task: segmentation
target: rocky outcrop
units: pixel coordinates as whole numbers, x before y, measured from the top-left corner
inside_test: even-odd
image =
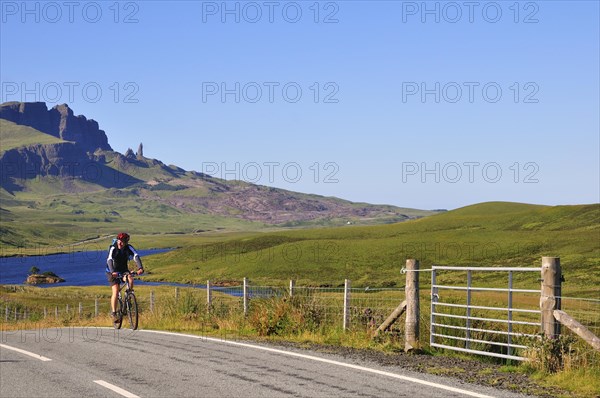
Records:
[[[11,121],[17,124],[29,126],[41,131],[58,137],[58,129],[54,128],[52,125],[48,109],[44,102],[23,103],[19,102],[10,102],[0,105],[0,118]]]
[[[73,180],[82,180],[108,188],[115,187],[125,187],[140,182],[139,179],[129,176],[118,170],[125,170],[126,164],[117,170],[108,167],[105,153],[112,151],[105,132],[100,130],[97,122],[82,116],[75,116],[72,110],[66,104],[54,106],[50,111],[44,102],[25,103],[17,102],[9,102],[0,105],[0,117],[16,124],[29,126],[39,131],[67,141],[62,143],[29,145],[11,149],[0,153],[0,185],[11,193],[24,189],[21,180],[33,180],[37,178],[50,176],[57,177],[56,183],[66,183],[70,187]]]
[[[68,142],[67,143],[25,146],[3,152],[0,156],[0,178],[1,186],[9,192],[22,190],[22,185],[16,183],[17,180],[34,180],[40,177],[58,177],[55,182],[81,180],[108,188],[115,187],[125,187],[142,181],[107,166],[104,155],[100,154],[92,154],[74,143]]]
[[[8,120],[17,124],[29,126],[47,134],[72,142],[86,151],[93,152],[98,149],[107,150],[113,150],[108,143],[108,139],[104,131],[99,129],[98,123],[94,120],[88,120],[84,115],[75,116],[72,110],[65,104],[55,106],[49,110],[43,102],[26,103],[16,102],[10,102],[0,105],[0,118]]]
[[[46,284],[53,284],[58,283],[65,282],[65,280],[53,274],[33,274],[28,276],[25,282],[27,284],[33,285]]]
[[[18,124],[29,126],[67,141],[56,144],[23,144],[0,153],[0,185],[10,193],[26,191],[43,195],[49,191],[47,183],[51,183],[54,190],[63,194],[101,191],[100,187],[106,188],[108,197],[133,197],[158,205],[159,211],[194,214],[210,214],[226,218],[235,218],[272,225],[299,226],[308,224],[323,225],[360,220],[367,222],[395,222],[410,218],[397,208],[386,206],[362,205],[337,199],[299,193],[237,181],[226,181],[200,173],[188,172],[174,165],[166,165],[158,160],[145,157],[142,142],[135,153],[130,147],[123,155],[111,150],[104,132],[98,128],[97,123],[82,116],[74,116],[72,110],[66,105],[59,105],[49,110],[44,103],[13,103],[0,104],[0,117]],[[0,236],[11,232],[2,230]]]
[[[33,145],[9,150],[4,152],[0,158],[0,164],[2,164],[2,173],[3,180],[11,177],[23,179],[34,178],[40,176],[60,176],[64,177],[79,174],[76,169],[79,166],[84,166],[91,161],[86,153],[82,149],[71,143],[59,143],[61,144]]]

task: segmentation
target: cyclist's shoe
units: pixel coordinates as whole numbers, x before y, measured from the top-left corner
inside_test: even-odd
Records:
[[[115,321],[115,323],[119,321],[118,320],[117,313],[115,312],[111,312],[111,316],[114,323]]]

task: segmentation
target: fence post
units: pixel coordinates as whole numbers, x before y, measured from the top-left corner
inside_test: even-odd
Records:
[[[58,318],[58,312],[59,314],[58,306],[55,306],[55,318]]]
[[[44,319],[47,318],[47,307],[44,307],[43,309]]]
[[[289,294],[290,298],[293,297],[293,291],[295,287],[295,282],[294,280],[290,280],[289,287]]]
[[[154,293],[153,289],[150,293],[150,312],[154,312],[154,297]]]
[[[351,282],[349,279],[345,279],[344,287],[344,291],[343,314],[343,330],[347,330],[349,323],[349,318],[350,290]]]
[[[94,311],[94,317],[98,317],[99,313],[99,300],[96,296],[95,300]]]
[[[542,257],[542,266],[541,273],[542,281],[540,302],[541,316],[541,320],[543,332],[546,337],[554,339],[560,335],[560,324],[554,317],[553,310],[561,310],[561,275],[560,258],[556,257]]]
[[[83,307],[82,303],[80,301],[79,303],[78,310],[78,314],[80,318],[82,317]]]
[[[246,316],[248,311],[248,292],[247,287],[248,289],[247,279],[245,276],[243,279],[243,310],[244,316]]]
[[[466,336],[465,347],[466,349],[470,349],[471,331],[471,315],[472,293],[471,289],[472,287],[472,271],[468,269],[467,274],[467,300],[466,298],[467,304],[466,314],[467,318],[466,321],[466,325],[465,338]],[[510,338],[510,334],[508,337]]]
[[[436,270],[434,266],[432,266],[431,283],[431,296],[430,319],[430,346],[433,346],[434,342],[435,322],[436,304],[439,298],[437,284],[437,279]]]
[[[415,259],[406,259],[406,275],[405,296],[407,304],[406,311],[405,336],[405,352],[418,348],[419,342],[419,321],[420,317],[419,310],[419,261]]]
[[[9,314],[9,308],[7,305],[5,308],[5,321],[8,322]]]
[[[175,287],[175,301],[178,302],[179,296],[179,288],[177,287]]]
[[[69,311],[70,309],[69,304],[66,304],[66,317],[69,317],[70,316]]]
[[[207,289],[207,311],[209,314],[211,309],[212,303],[212,294],[210,280],[207,280],[207,285],[206,283]]]

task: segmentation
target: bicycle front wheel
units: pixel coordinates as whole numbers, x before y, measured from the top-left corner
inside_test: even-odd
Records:
[[[113,320],[113,325],[115,329],[120,329],[122,324],[123,317],[122,312],[123,305],[120,296],[117,302],[116,315],[116,319]]]
[[[138,310],[137,301],[134,293],[130,293],[126,299],[126,303],[127,311],[131,329],[136,330],[138,326]]]

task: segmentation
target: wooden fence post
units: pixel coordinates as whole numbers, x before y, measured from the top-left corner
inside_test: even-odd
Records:
[[[559,310],[555,310],[554,315],[557,320],[575,333],[583,339],[589,344],[596,350],[600,352],[600,339],[596,336],[587,328],[574,319],[563,311]]]
[[[295,287],[295,282],[294,280],[290,280],[289,287],[289,294],[290,298],[293,297],[293,291]]]
[[[247,316],[248,310],[248,284],[247,279],[245,276],[243,279],[243,310],[244,316]]]
[[[377,337],[380,333],[388,329],[406,310],[407,303],[405,299],[386,319],[377,329],[372,337]]]
[[[552,339],[557,338],[560,334],[560,323],[555,319],[553,311],[561,309],[561,275],[560,258],[556,257],[542,257],[542,262],[541,275],[542,279],[540,303],[542,328],[545,336]]]
[[[96,296],[95,300],[94,311],[94,317],[98,317],[99,313],[99,300]]]
[[[407,352],[419,348],[419,321],[420,317],[419,306],[419,261],[415,259],[406,259],[406,275],[405,296],[407,304],[406,309],[405,338],[405,351]]]
[[[347,330],[349,323],[350,311],[349,313],[350,295],[351,282],[349,279],[345,279],[344,288],[343,314],[343,330]]]
[[[210,280],[207,280],[207,285],[206,283],[207,289],[207,311],[209,314],[212,306],[212,294]]]

